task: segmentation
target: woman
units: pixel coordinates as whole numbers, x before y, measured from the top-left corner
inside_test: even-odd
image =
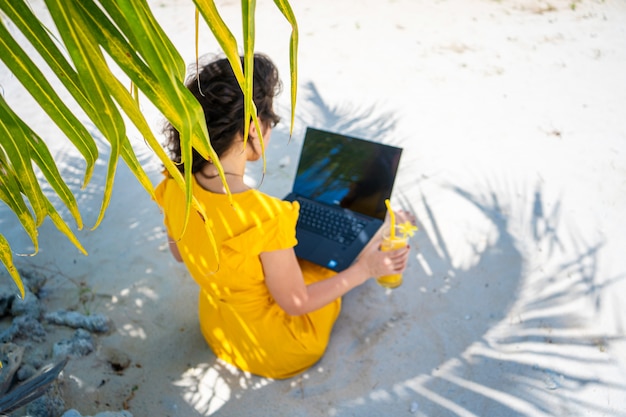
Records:
[[[217,59],[206,65],[187,85],[204,109],[212,144],[222,165],[233,200],[232,206],[215,166],[195,152],[191,166],[179,165],[181,171],[192,169],[194,194],[205,210],[207,219],[193,212],[185,232],[181,237],[185,215],[185,198],[183,190],[168,177],[157,188],[157,200],[164,213],[171,252],[177,260],[184,263],[201,288],[199,299],[199,319],[203,335],[217,356],[245,371],[271,378],[287,378],[299,373],[313,365],[324,353],[335,321],[340,311],[342,295],[373,277],[402,272],[406,267],[409,247],[391,252],[379,252],[377,242],[369,246],[358,260],[346,270],[336,273],[296,258],[293,247],[297,244],[295,230],[299,209],[298,204],[282,201],[251,188],[243,182],[246,164],[261,158],[259,136],[254,124],[250,125],[248,143],[243,144],[244,114],[243,95],[227,59]],[[276,67],[266,56],[256,54],[254,64],[254,97],[264,141],[269,142],[272,129],[279,120],[273,110],[273,99],[281,87]],[[181,161],[179,133],[170,125],[166,130],[168,147],[175,162]],[[208,222],[218,245],[219,259],[215,259],[210,239],[205,230],[204,222]]]

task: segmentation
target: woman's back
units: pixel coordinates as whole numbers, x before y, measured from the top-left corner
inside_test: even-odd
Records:
[[[181,237],[176,242],[181,255],[192,276],[200,286],[199,315],[202,332],[217,356],[247,371],[274,378],[290,377],[311,366],[323,354],[333,325],[340,311],[340,300],[310,314],[295,317],[287,315],[273,300],[265,283],[263,268],[259,257],[260,253],[294,247],[296,243],[295,230],[299,206],[266,195],[256,190],[250,190],[232,195],[232,206],[228,196],[205,191],[194,180],[194,194],[205,210],[207,219],[192,211],[185,233],[180,236],[183,227],[185,204],[184,193],[173,180],[167,179],[157,189],[157,199],[165,214],[165,223],[172,238]],[[333,272],[304,262],[302,268],[305,281],[312,282],[329,277]],[[204,219],[212,232],[218,249],[219,260],[215,258],[211,240],[205,228]]]

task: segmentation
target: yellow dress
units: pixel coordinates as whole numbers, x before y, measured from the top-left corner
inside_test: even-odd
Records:
[[[206,221],[215,239],[219,255],[217,259],[202,217],[193,207],[185,233],[181,236],[185,215],[185,194],[172,179],[167,178],[156,188],[157,201],[164,213],[164,222],[170,237],[175,239],[183,260],[192,276],[201,288],[199,299],[199,319],[202,333],[216,356],[248,372],[271,378],[288,378],[307,369],[320,359],[326,349],[332,328],[340,312],[341,300],[337,300],[314,312],[300,316],[290,316],[273,300],[265,283],[259,253],[289,248],[296,246],[295,227],[299,212],[299,205],[274,198],[254,189],[232,195],[232,206],[227,196],[206,191],[193,180],[194,194],[206,213]],[[306,284],[333,276],[333,271],[299,260]]]

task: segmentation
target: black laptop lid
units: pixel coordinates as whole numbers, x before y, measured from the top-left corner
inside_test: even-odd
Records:
[[[385,200],[390,197],[399,163],[402,149],[387,145],[316,129],[308,128],[306,133],[294,184],[293,191],[296,195],[327,204],[347,208],[353,211],[383,220],[386,213]]]

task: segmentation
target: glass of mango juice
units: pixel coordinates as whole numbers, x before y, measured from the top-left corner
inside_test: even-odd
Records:
[[[384,252],[399,249],[407,246],[409,238],[409,234],[405,233],[401,227],[397,225],[391,226],[391,225],[383,230],[383,239],[381,245],[381,250]],[[380,286],[391,289],[399,287],[403,281],[403,274],[392,274],[378,277],[377,282]],[[394,229],[394,233],[392,233],[392,228]]]

